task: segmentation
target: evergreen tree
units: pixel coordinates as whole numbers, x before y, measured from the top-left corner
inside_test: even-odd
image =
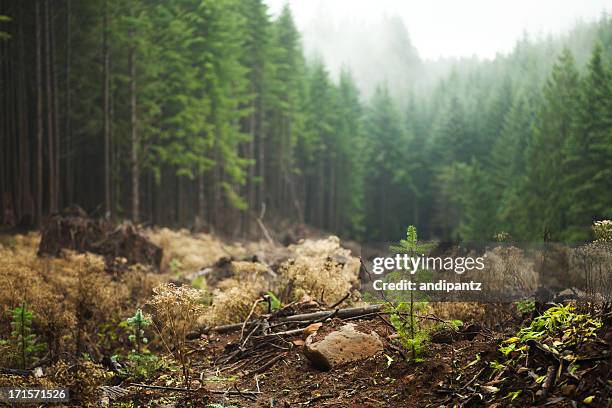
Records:
[[[399,113],[389,93],[388,87],[384,84],[377,87],[365,115],[365,130],[366,140],[365,147],[367,155],[368,170],[364,178],[367,217],[366,222],[366,228],[370,233],[369,237],[374,240],[385,240],[402,233],[403,225],[397,222],[399,205],[397,199],[400,186],[394,184],[394,176],[397,168],[405,163],[398,148],[404,140],[404,133]]]
[[[503,128],[499,137],[495,143],[491,155],[491,187],[495,193],[495,203],[497,203],[497,232],[505,231],[515,238],[527,239],[528,233],[523,226],[530,224],[524,208],[524,202],[520,194],[526,181],[526,149],[531,138],[535,119],[535,114],[532,99],[524,92],[516,97],[510,110],[504,121]]]
[[[265,93],[266,116],[265,131],[266,138],[264,147],[265,158],[260,157],[265,167],[264,180],[261,190],[266,202],[282,215],[296,217],[304,221],[305,211],[300,202],[304,202],[305,197],[304,184],[299,181],[300,177],[296,167],[303,169],[304,161],[296,165],[295,152],[296,146],[300,146],[304,128],[305,80],[304,62],[299,33],[295,25],[289,5],[285,5],[277,19],[273,22],[271,30],[270,73],[266,83],[268,89]]]
[[[590,226],[594,220],[612,217],[612,198],[610,194],[612,190],[612,78],[610,69],[604,66],[602,45],[597,43],[587,67],[587,71],[580,84],[574,126],[563,147],[563,154],[565,173],[563,177],[563,190],[568,203],[567,230],[564,235],[565,239],[572,241],[587,239],[590,233]]]
[[[340,75],[336,101],[337,105],[337,117],[335,125],[335,137],[337,144],[335,148],[337,158],[330,164],[336,167],[334,181],[334,215],[335,221],[332,225],[333,229],[346,236],[360,237],[363,233],[363,203],[364,197],[362,180],[365,172],[365,159],[360,153],[364,151],[364,140],[362,118],[362,108],[359,98],[359,92],[350,71],[344,69]]]
[[[568,202],[561,182],[564,171],[564,152],[563,148],[570,134],[573,124],[573,119],[577,104],[578,74],[573,56],[569,50],[565,49],[555,65],[543,91],[543,100],[539,110],[533,137],[528,147],[528,166],[527,175],[529,182],[524,196],[531,219],[531,237],[543,237],[545,233],[555,239],[559,239],[562,232],[567,226],[567,212]]]

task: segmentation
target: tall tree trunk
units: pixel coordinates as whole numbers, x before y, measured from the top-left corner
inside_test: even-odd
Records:
[[[65,178],[67,203],[71,205],[74,201],[74,185],[73,162],[73,144],[71,130],[71,54],[72,50],[71,31],[71,0],[66,0],[66,50],[65,73],[66,77],[65,82],[65,129],[64,129],[66,141],[65,146],[66,157],[65,162],[66,163],[65,170],[66,174]]]
[[[110,139],[110,64],[108,40],[108,0],[104,0],[103,21],[103,125],[104,147],[104,177],[105,195],[104,199],[105,205],[105,216],[112,219],[111,190],[111,186]]]
[[[0,52],[0,58],[6,62],[2,64],[2,71],[0,71],[0,78],[4,83],[2,92],[4,96],[2,114],[4,125],[4,129],[0,129],[0,137],[5,140],[6,145],[1,148],[6,151],[6,155],[3,159],[2,186],[0,193],[2,193],[4,223],[10,226],[14,225],[19,214],[18,204],[19,194],[19,187],[16,182],[18,171],[18,159],[14,156],[18,153],[18,149],[15,139],[16,131],[14,105],[15,87],[13,81],[13,73],[14,71],[12,58],[10,57],[12,44],[5,42],[1,45]]]
[[[150,224],[156,224],[157,222],[154,211],[154,202],[155,186],[152,172],[149,171],[147,174],[148,186],[148,212],[147,216]]]
[[[206,211],[205,198],[205,178],[203,174],[199,174],[197,179],[198,209],[199,224],[198,222],[199,226],[202,226],[202,224],[205,220]]]
[[[336,184],[335,163],[329,158],[328,164],[330,173],[329,178],[328,184],[329,188],[328,207],[328,217],[327,228],[330,230],[335,231],[336,218],[335,211],[335,204],[336,196],[335,194]]]
[[[58,97],[58,77],[56,63],[56,49],[55,26],[52,7],[51,12],[49,17],[50,21],[51,51],[51,70],[53,102],[53,111],[52,109],[54,127],[53,131],[54,135],[54,190],[54,204],[57,211],[61,204],[61,193],[60,184],[61,176],[60,172],[61,150],[60,144],[61,138],[59,130],[59,116],[58,112],[59,108]]]
[[[37,224],[40,226],[42,222],[43,206],[43,104],[42,57],[41,52],[42,48],[41,21],[40,1],[36,1],[36,70],[37,92],[37,204]]]
[[[30,134],[29,129],[27,83],[25,72],[26,66],[24,53],[25,47],[25,40],[23,27],[24,23],[23,10],[20,8],[19,28],[20,32],[19,53],[18,88],[19,87],[18,102],[20,130],[19,131],[21,144],[20,163],[21,161],[20,182],[23,191],[22,200],[22,207],[30,222],[34,221],[35,212],[31,186],[31,170],[30,165],[31,161],[30,142]]]
[[[138,130],[137,111],[136,82],[136,49],[134,28],[130,28],[129,31],[130,42],[131,42],[129,51],[128,60],[130,80],[130,98],[131,120],[131,163],[132,193],[131,197],[132,211],[132,218],[134,222],[138,222],[140,217],[139,211],[140,205],[139,196],[140,188],[139,184],[140,178],[140,172],[139,153],[140,143]]]
[[[0,225],[6,223],[5,216],[5,205],[4,201],[7,194],[5,192],[7,188],[5,180],[9,180],[9,176],[5,174],[8,170],[4,167],[8,160],[8,146],[4,145],[7,141],[8,137],[5,136],[10,133],[5,129],[6,123],[6,117],[7,113],[6,108],[9,105],[2,99],[5,98],[8,102],[8,96],[4,85],[7,81],[2,70],[4,64],[0,64],[0,101],[2,102],[2,106],[0,106],[0,182],[0,194],[3,198],[0,198]],[[0,46],[0,61],[4,61],[8,59],[4,56],[5,49],[2,43]]]
[[[264,121],[264,107],[262,97],[259,98],[258,121],[258,130],[256,134],[256,149],[257,153],[256,162],[256,169],[255,173],[258,179],[258,182],[256,190],[255,199],[257,203],[255,207],[258,213],[262,211],[265,193],[265,152]]]
[[[45,59],[47,102],[47,116],[48,152],[49,176],[48,180],[49,184],[48,188],[49,196],[49,210],[52,214],[57,211],[57,206],[55,186],[56,179],[55,170],[55,147],[53,113],[53,103],[52,80],[51,59],[50,8],[49,6],[50,0],[45,0],[45,40],[46,48]]]
[[[247,237],[250,233],[250,216],[253,210],[254,211],[256,206],[255,203],[255,163],[252,161],[247,170],[247,181],[246,190],[247,210],[243,211],[242,222],[242,232],[244,237]],[[249,118],[249,133],[250,137],[246,154],[247,158],[251,161],[255,160],[255,140],[257,131],[256,127],[257,117],[257,101],[253,101],[252,107],[253,111]]]
[[[325,219],[325,164],[322,157],[318,158],[319,165],[316,167],[318,168],[317,175],[317,183],[318,185],[316,195],[317,193],[317,226],[324,227]]]

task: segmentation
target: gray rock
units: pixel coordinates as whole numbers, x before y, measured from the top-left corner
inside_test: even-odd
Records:
[[[321,339],[314,341],[318,333],[313,333],[306,339],[304,353],[314,366],[320,369],[328,370],[341,364],[364,359],[374,355],[383,350],[383,344],[380,338],[375,332],[365,333],[361,332],[356,329],[354,324],[349,323],[344,325],[339,329],[327,334]]]

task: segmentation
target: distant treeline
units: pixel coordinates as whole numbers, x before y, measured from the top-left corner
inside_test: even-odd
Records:
[[[424,95],[409,95],[406,103],[399,107],[389,100],[385,87],[380,87],[371,101],[365,119],[369,171],[364,179],[366,197],[378,197],[378,201],[366,200],[365,224],[369,237],[400,237],[404,225],[413,224],[427,237],[474,242],[491,241],[495,239],[535,241],[546,240],[576,242],[590,239],[592,221],[612,218],[612,19],[604,15],[597,23],[577,25],[568,35],[536,41],[520,40],[511,54],[475,64],[468,60],[460,64],[430,92]]]
[[[262,215],[303,222],[347,236],[366,240],[398,239],[407,224],[416,224],[422,236],[447,239],[486,240],[501,231],[516,239],[585,239],[592,220],[612,216],[612,71],[610,67],[612,23],[607,17],[574,31],[574,48],[588,38],[592,53],[585,67],[575,63],[569,50],[561,51],[563,40],[520,41],[513,53],[490,62],[461,64],[432,90],[396,97],[392,80],[379,87],[370,101],[363,102],[348,69],[334,82],[321,61],[305,61],[298,32],[287,7],[273,20],[261,0],[168,0],[16,1],[0,0],[0,84],[0,221],[4,224],[37,224],[46,215],[74,202],[100,215],[155,224],[204,227],[232,234],[256,233],[253,220]]]

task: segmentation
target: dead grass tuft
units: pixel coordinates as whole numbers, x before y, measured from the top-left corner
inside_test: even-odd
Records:
[[[511,246],[499,246],[485,252],[485,266],[484,270],[480,271],[475,270],[473,273],[474,279],[485,283],[487,291],[492,291],[504,294],[517,294],[533,293],[536,289],[538,285],[538,276],[535,270],[533,261],[528,258],[522,249]]]
[[[218,289],[213,292],[213,303],[206,314],[201,318],[200,323],[211,326],[225,324],[242,322],[247,318],[252,307],[255,301],[260,297],[260,293],[247,286],[233,286],[222,291]],[[258,316],[266,310],[262,307],[254,312],[253,317]]]
[[[485,313],[485,309],[482,304],[475,302],[430,302],[428,306],[427,312],[432,314],[439,318],[447,321],[458,320],[465,322],[481,320]]]
[[[289,249],[292,258],[281,265],[279,269],[279,277],[278,292],[290,299],[299,299],[305,294],[317,299],[326,299],[331,302],[335,302],[353,289],[359,287],[359,270],[360,264],[358,259],[352,256],[350,250],[341,247],[339,239],[333,235],[323,240],[305,240],[296,245],[291,245]]]
[[[244,257],[244,249],[236,245],[227,245],[212,235],[200,233],[198,234],[193,234],[184,229],[174,231],[167,228],[153,229],[146,232],[147,237],[156,244],[163,248],[164,253],[161,266],[163,270],[171,270],[171,272],[184,273],[194,272],[213,264],[222,257],[227,256]]]
[[[6,338],[10,330],[8,312],[25,302],[34,313],[34,330],[48,346],[52,359],[56,358],[62,353],[73,355],[87,353],[94,358],[100,358],[109,351],[100,349],[101,330],[105,327],[112,328],[127,316],[151,294],[152,288],[162,277],[141,266],[132,266],[129,271],[119,277],[113,277],[105,271],[104,261],[99,255],[81,254],[71,251],[63,251],[59,258],[37,257],[37,249],[40,238],[38,234],[12,236],[11,245],[3,245],[0,249],[0,338]]]

